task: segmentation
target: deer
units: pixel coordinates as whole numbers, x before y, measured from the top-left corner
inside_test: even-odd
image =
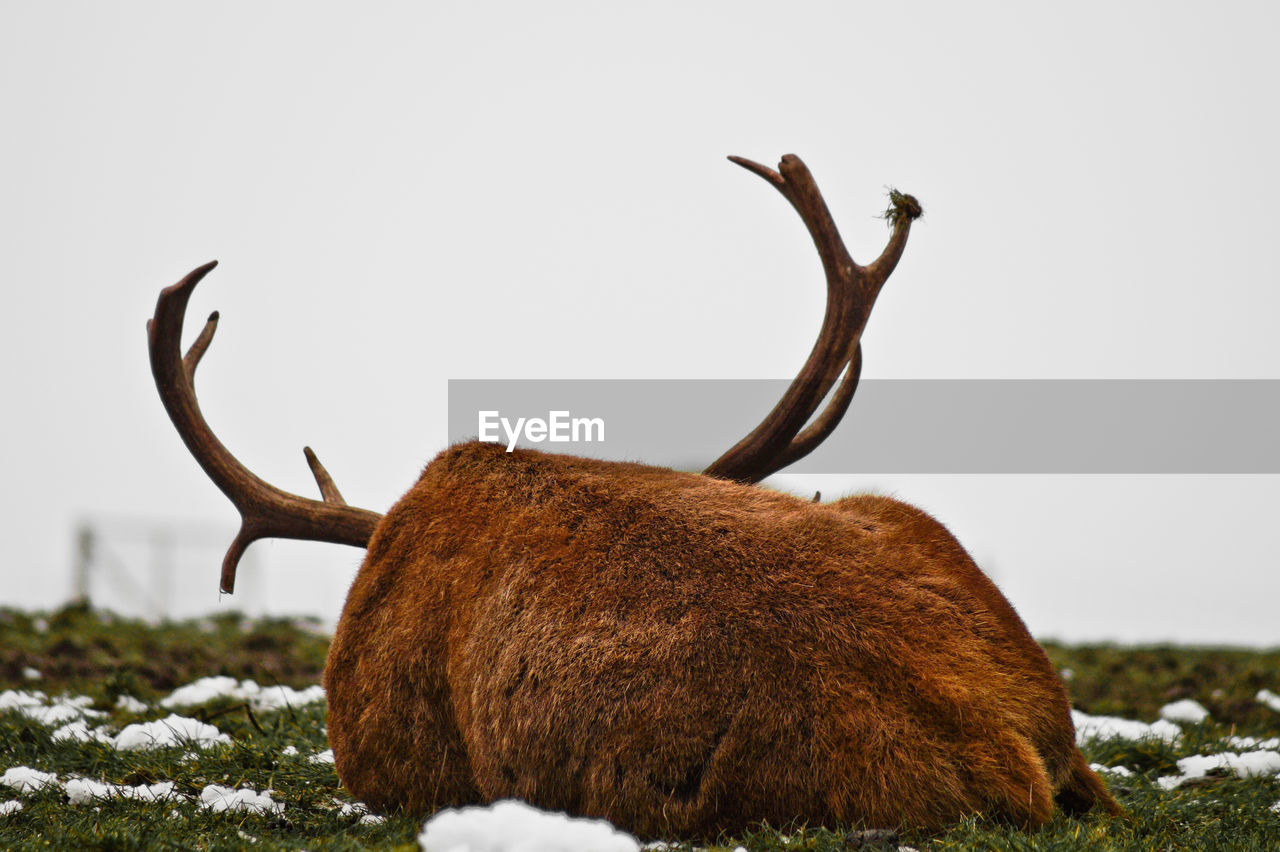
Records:
[[[348,792],[378,811],[428,815],[440,808],[517,798],[541,808],[603,819],[642,837],[706,838],[764,823],[934,830],[978,814],[1034,831],[1056,812],[1122,811],[1078,749],[1064,683],[1015,610],[944,525],[922,510],[886,496],[854,495],[823,503],[765,489],[758,482],[812,451],[838,425],[854,396],[862,366],[861,336],[873,303],[901,257],[920,206],[914,197],[891,190],[889,242],[866,267],[852,261],[811,172],[797,156],[787,154],[775,169],[736,156],[729,159],[771,184],[796,209],[816,248],[828,283],[826,312],[813,350],[777,404],[752,431],[700,473],[468,441],[447,448],[426,465],[415,485],[384,515],[348,505],[311,448],[303,449],[321,495],[319,501],[280,490],[250,472],[216,438],[197,405],[193,376],[219,321],[215,311],[184,356],[180,347],[187,301],[217,261],[201,266],[161,293],[148,332],[151,367],[162,402],[188,450],[241,513],[241,527],[222,562],[221,591],[232,593],[240,556],[263,536],[315,540],[367,548],[332,638],[323,677],[336,771]]]

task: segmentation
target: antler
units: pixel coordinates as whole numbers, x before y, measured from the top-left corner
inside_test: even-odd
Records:
[[[221,591],[233,593],[237,565],[247,546],[258,538],[271,537],[322,541],[365,547],[382,515],[346,505],[328,473],[308,446],[303,450],[324,499],[316,501],[280,490],[257,477],[239,462],[214,435],[200,411],[194,388],[194,373],[215,332],[219,316],[215,310],[184,358],[179,353],[186,306],[195,286],[218,264],[215,260],[192,271],[178,283],[161,291],[153,318],[147,322],[150,360],[155,382],[165,408],[187,447],[206,473],[239,510],[243,522],[224,559],[221,576]]]
[[[852,261],[811,172],[796,155],[784,155],[777,171],[737,156],[728,159],[767,180],[794,206],[812,237],[826,274],[828,294],[826,311],[820,333],[807,360],[779,402],[755,429],[704,471],[709,476],[754,483],[808,454],[826,438],[840,421],[854,396],[862,364],[860,337],[878,293],[902,256],[912,222],[923,213],[915,197],[890,191],[891,206],[885,215],[893,227],[891,238],[879,258],[865,268]],[[829,403],[811,425],[802,430],[843,372],[843,379]]]

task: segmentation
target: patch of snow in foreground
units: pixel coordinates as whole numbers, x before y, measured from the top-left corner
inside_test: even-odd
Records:
[[[0,784],[8,787],[18,792],[37,791],[50,784],[57,784],[58,780],[56,774],[44,772],[23,766],[17,766],[6,770],[0,778]]]
[[[17,812],[23,808],[22,802],[17,800],[14,800],[0,803],[0,816],[5,816],[9,814]]]
[[[1199,703],[1190,699],[1185,699],[1164,705],[1159,712],[1160,718],[1171,722],[1179,722],[1193,724],[1198,724],[1206,720],[1209,716],[1208,710]]]
[[[113,738],[107,731],[105,727],[90,729],[88,721],[82,718],[70,722],[54,731],[51,737],[53,742],[72,741],[83,742],[94,741],[106,744],[113,744]]]
[[[1280,751],[1280,737],[1275,737],[1264,740],[1249,736],[1230,736],[1226,738],[1226,742],[1234,748],[1254,750],[1260,749],[1269,750],[1276,750]]]
[[[1261,689],[1256,695],[1256,700],[1271,709],[1280,712],[1280,695],[1265,689]]]
[[[239,686],[239,682],[228,676],[202,678],[192,683],[177,689],[161,701],[160,705],[167,709],[199,705],[223,696],[239,699],[243,699]]]
[[[300,707],[305,705],[324,701],[326,696],[322,685],[316,684],[299,691],[286,686],[278,686],[264,687],[252,701],[255,709],[262,711],[281,710]]]
[[[605,821],[569,817],[565,814],[542,811],[517,800],[503,800],[488,806],[443,810],[427,821],[418,839],[422,852],[549,852],[639,852],[641,846],[635,837],[621,832]]]
[[[193,719],[172,714],[164,720],[127,725],[114,740],[116,750],[147,750],[187,744],[202,748],[218,744],[229,744],[232,740],[213,726]]]
[[[335,760],[332,748],[327,750],[314,754],[308,757],[308,762],[315,764],[333,764]]]
[[[284,804],[275,802],[271,797],[271,790],[265,790],[260,793],[248,788],[234,789],[217,785],[207,785],[200,794],[200,806],[216,812],[225,811],[246,811],[279,815],[284,812]]]
[[[97,800],[106,800],[121,798],[143,801],[163,801],[186,798],[175,790],[175,783],[171,781],[161,782],[150,785],[127,786],[100,782],[82,778],[72,778],[63,786],[71,805],[87,804]]]
[[[315,685],[300,691],[286,686],[262,687],[252,680],[237,681],[229,676],[204,677],[176,690],[160,702],[161,706],[168,709],[200,705],[218,698],[228,698],[238,701],[248,701],[256,711],[270,711],[302,706],[324,700],[325,696],[322,685]]]
[[[1271,775],[1280,775],[1280,752],[1261,750],[1244,753],[1225,753],[1213,755],[1195,755],[1177,760],[1177,766],[1181,775],[1161,777],[1157,781],[1160,787],[1167,790],[1174,789],[1189,780],[1206,776],[1211,769],[1226,769],[1238,777],[1245,777]]]
[[[379,815],[371,814],[365,804],[361,802],[346,802],[335,798],[331,800],[337,805],[341,816],[347,816],[360,815],[359,824],[376,825],[385,822],[386,817]]]
[[[1079,746],[1091,739],[1104,740],[1118,739],[1131,740],[1156,739],[1166,743],[1175,743],[1181,736],[1181,729],[1175,724],[1165,719],[1161,719],[1149,724],[1139,721],[1107,716],[1091,716],[1072,709],[1071,714],[1076,730],[1076,741]]]
[[[118,696],[116,703],[116,708],[125,712],[136,714],[140,714],[145,713],[148,709],[148,705],[135,697],[126,694],[122,694]]]
[[[90,709],[94,699],[87,696],[69,697],[65,696],[51,700],[42,692],[6,690],[0,693],[0,711],[13,710],[43,725],[50,726],[64,724],[75,719],[86,718],[99,718],[106,714]]]
[[[1090,767],[1094,772],[1110,774],[1120,778],[1133,776],[1133,771],[1124,766],[1109,766],[1097,763],[1091,763]]]

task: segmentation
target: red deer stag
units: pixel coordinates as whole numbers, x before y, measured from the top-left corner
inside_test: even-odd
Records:
[[[876,295],[898,261],[920,208],[912,197],[892,193],[892,238],[879,258],[864,268],[851,260],[811,174],[798,157],[786,156],[776,171],[744,159],[732,160],[770,182],[797,210],[817,247],[829,284],[826,314],[815,348],[781,401],[759,426],[701,475],[469,442],[444,450],[386,516],[348,506],[310,449],[305,451],[324,500],[309,500],[274,488],[244,468],[215,437],[198,410],[192,377],[218,321],[215,312],[184,359],[179,347],[186,302],[212,262],[161,293],[149,332],[152,369],[165,406],[192,454],[243,515],[243,525],[222,566],[222,589],[232,591],[238,559],[251,541],[268,535],[368,546],[332,642],[325,674],[329,733],[339,776],[352,794],[378,809],[426,814],[444,805],[517,797],[540,807],[605,818],[641,836],[705,837],[761,821],[929,828],[982,812],[1032,829],[1050,819],[1056,803],[1069,812],[1118,807],[1077,749],[1064,685],[1013,609],[944,526],[919,509],[885,497],[855,496],[822,505],[751,485],[811,450],[836,426],[855,392],[861,361],[859,338]]]

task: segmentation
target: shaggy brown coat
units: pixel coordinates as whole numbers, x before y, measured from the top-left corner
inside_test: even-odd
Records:
[[[325,670],[330,736],[339,775],[351,793],[375,808],[425,814],[442,806],[517,797],[540,807],[606,819],[643,837],[692,837],[739,831],[754,822],[937,827],[980,812],[1033,828],[1050,819],[1055,801],[1069,811],[1116,805],[1078,751],[1062,682],[1011,606],[939,521],[894,499],[859,495],[823,505],[733,482],[659,468],[465,443],[441,453],[377,527],[341,617]]]

